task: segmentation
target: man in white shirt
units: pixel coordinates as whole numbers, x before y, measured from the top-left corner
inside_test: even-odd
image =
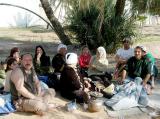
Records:
[[[131,38],[129,37],[127,37],[123,39],[123,48],[118,49],[118,50],[115,57],[116,63],[117,61],[116,68],[114,74],[114,79],[117,79],[120,75],[121,77],[121,72],[123,68],[127,62],[127,61],[130,57],[134,56],[134,50],[135,49],[131,48]]]

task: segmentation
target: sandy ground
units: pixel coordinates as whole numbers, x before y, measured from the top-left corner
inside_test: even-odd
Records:
[[[54,111],[48,113],[42,117],[35,115],[31,113],[26,113],[18,112],[3,116],[0,116],[0,118],[5,119],[36,119],[40,118],[45,119],[137,119],[135,118],[144,119],[148,119],[150,118],[148,114],[148,109],[144,109],[145,111],[140,110],[139,108],[135,108],[127,110],[117,111],[112,111],[103,107],[100,112],[92,113],[91,113],[86,110],[84,110],[82,106],[79,106],[79,109],[74,112],[69,112],[64,108],[66,103],[70,102],[69,101],[64,99],[59,96],[56,96],[56,98],[52,100],[51,99],[51,103],[56,103],[62,106],[63,107],[59,109],[55,109]],[[52,56],[56,53],[56,49],[59,42],[57,39],[56,35],[52,32],[47,32],[43,30],[34,30],[10,29],[6,29],[2,28],[4,29],[0,29],[0,54],[1,58],[0,60],[4,60],[9,54],[9,50],[13,47],[16,46],[20,48],[22,54],[25,52],[31,52],[33,55],[34,53],[35,46],[41,44],[45,49],[48,55]],[[160,41],[156,41],[154,42],[150,42],[140,43],[142,46],[142,44],[146,46],[149,52],[150,51],[157,59],[157,65],[159,65],[160,67],[160,60],[159,62],[160,56],[160,52],[159,54],[160,48],[160,44],[159,46]],[[158,79],[157,82],[155,90],[154,88],[153,94],[150,98],[150,105],[153,107],[160,107],[159,98],[160,100],[160,83]],[[108,56],[109,62],[110,62],[110,66],[113,70],[113,67],[115,63],[113,59],[113,56]],[[75,49],[74,47],[69,47],[68,51],[80,52],[79,51],[79,49]],[[146,29],[144,35],[150,35],[150,32]],[[157,31],[157,26],[154,30]],[[120,118],[123,116],[125,118]],[[155,33],[154,31],[152,34]]]
[[[0,118],[5,119],[29,119],[27,118],[34,119],[40,118],[45,119],[106,119],[108,116],[106,112],[105,112],[103,108],[102,108],[100,112],[95,113],[91,113],[85,110],[84,110],[83,106],[79,105],[78,106],[78,110],[77,110],[73,112],[68,112],[65,106],[65,104],[69,102],[69,101],[62,98],[58,96],[59,97],[57,97],[51,101],[50,102],[50,103],[54,103],[58,104],[62,106],[62,108],[56,109],[52,111],[47,113],[43,116],[42,117],[35,115],[31,113],[25,113],[19,112],[10,114],[2,117],[0,115]]]

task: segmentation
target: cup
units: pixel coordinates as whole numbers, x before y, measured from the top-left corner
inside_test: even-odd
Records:
[[[78,107],[77,106],[76,102],[70,102],[66,104],[67,110],[67,111],[72,112],[75,110],[77,110]]]
[[[60,81],[61,75],[60,73],[56,73],[58,81],[59,79]]]

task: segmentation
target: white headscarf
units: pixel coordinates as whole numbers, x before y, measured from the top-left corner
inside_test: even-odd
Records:
[[[97,48],[98,53],[99,51],[100,59],[106,59],[106,51],[104,47],[101,46]]]
[[[67,53],[65,57],[66,63],[70,65],[75,64],[79,63],[78,62],[78,57],[76,53]]]

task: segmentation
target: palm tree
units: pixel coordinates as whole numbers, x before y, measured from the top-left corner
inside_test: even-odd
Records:
[[[54,28],[54,30],[55,32],[62,42],[63,43],[67,45],[72,43],[71,42],[68,36],[66,35],[62,26],[58,20],[54,15],[54,13],[52,9],[50,4],[49,4],[48,0],[40,0],[40,1],[45,12],[47,17],[48,17],[48,18],[50,22]]]
[[[70,44],[71,43],[69,39],[65,33],[64,34],[64,30],[62,26],[58,20],[54,15],[54,13],[59,7],[63,7],[64,10],[65,8],[65,12],[67,12],[75,6],[79,5],[78,6],[78,9],[84,11],[84,13],[88,10],[89,10],[92,5],[93,5],[99,10],[99,14],[97,18],[98,23],[97,21],[98,29],[97,27],[98,38],[98,42],[102,42],[103,40],[101,33],[102,31],[102,27],[104,20],[104,12],[105,4],[106,4],[108,0],[48,0],[40,0],[43,8],[50,22],[54,28],[55,31],[58,36],[62,42],[66,44]],[[124,8],[125,6],[125,1],[127,0],[114,0],[115,2],[115,16],[119,16],[123,15]]]
[[[115,7],[115,16],[121,16],[122,15],[124,11],[125,3],[126,0],[117,0]]]

